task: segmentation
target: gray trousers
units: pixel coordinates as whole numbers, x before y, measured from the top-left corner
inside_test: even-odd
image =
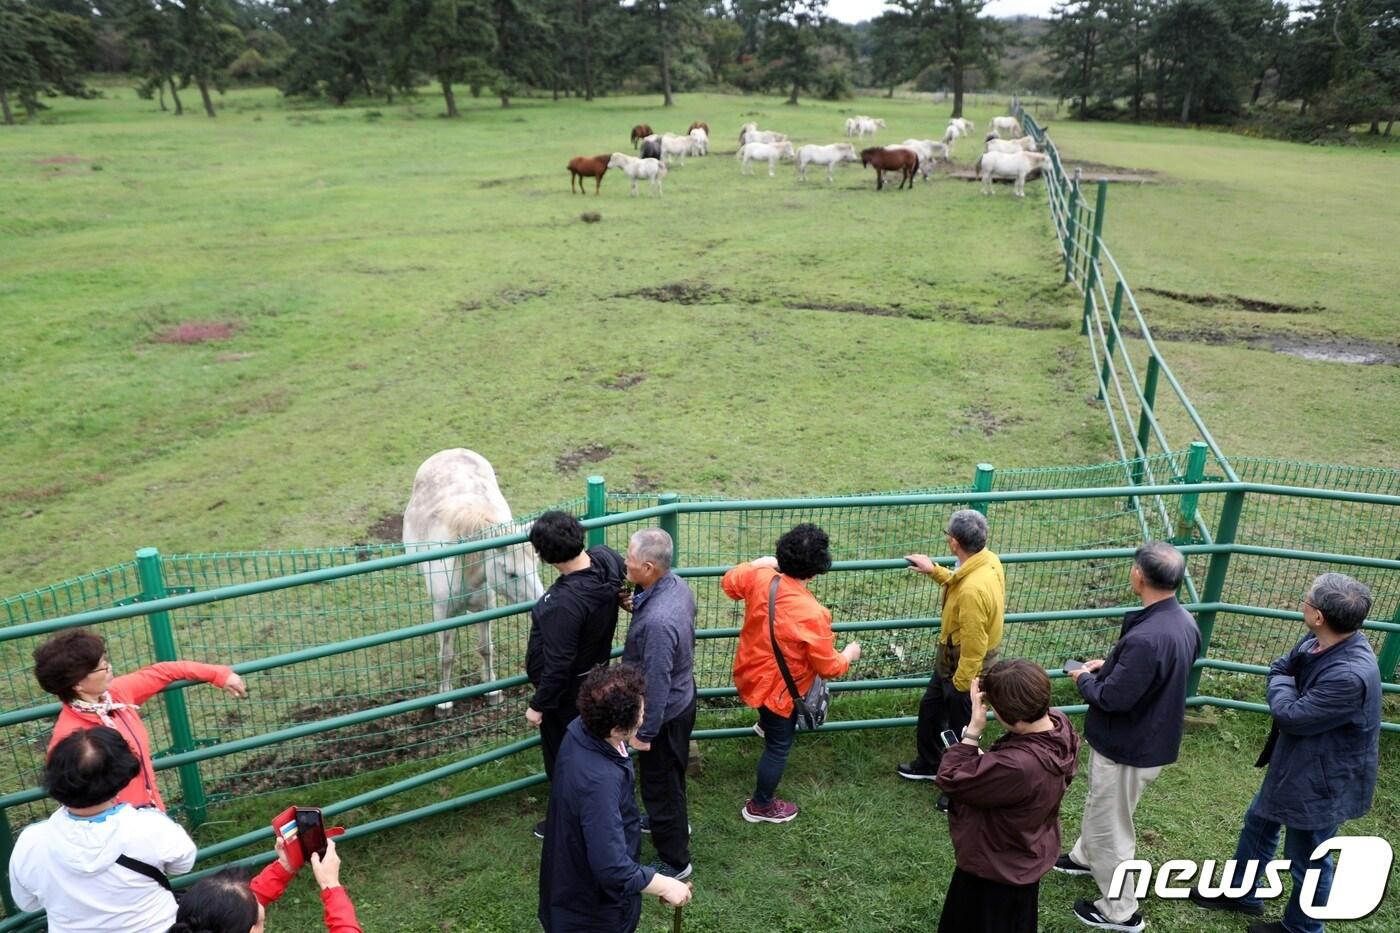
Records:
[[[1125,885],[1120,897],[1107,898],[1114,871],[1121,862],[1135,858],[1135,832],[1134,813],[1145,787],[1160,775],[1163,767],[1139,768],[1117,763],[1091,749],[1088,772],[1088,789],[1079,837],[1070,853],[1072,861],[1089,868],[1103,896],[1095,902],[1096,909],[1111,921],[1123,922],[1137,912],[1138,904],[1130,884]]]

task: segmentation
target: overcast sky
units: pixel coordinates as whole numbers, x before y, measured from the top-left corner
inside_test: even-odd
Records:
[[[853,23],[877,17],[885,7],[883,0],[830,0],[827,7],[828,14],[844,22]],[[984,11],[987,15],[1001,17],[1019,15],[1035,15],[1047,17],[1055,0],[990,0]]]

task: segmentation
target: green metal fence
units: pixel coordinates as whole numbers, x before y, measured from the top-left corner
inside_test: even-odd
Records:
[[[1126,580],[1131,551],[1146,537],[1173,539],[1189,556],[1185,599],[1207,636],[1189,703],[1260,709],[1235,697],[1301,634],[1298,599],[1315,573],[1341,568],[1369,584],[1377,599],[1366,631],[1380,655],[1387,694],[1400,693],[1400,471],[1225,457],[1159,351],[1129,286],[1103,240],[1107,185],[1083,197],[1081,179],[1066,176],[1054,145],[1028,115],[1019,115],[1052,159],[1045,186],[1065,277],[1084,293],[1083,329],[1118,453],[1113,461],[1077,467],[999,469],[979,464],[966,483],[886,494],[733,502],[710,496],[613,492],[593,477],[580,498],[559,505],[586,518],[590,541],[623,549],[632,530],[660,524],[677,540],[677,567],[698,592],[696,672],[703,698],[698,737],[746,736],[750,717],[735,700],[729,672],[741,613],[712,580],[737,561],[770,552],[777,536],[797,521],[816,521],[831,533],[836,566],[812,588],[833,611],[838,631],[862,633],[864,657],[838,691],[920,690],[928,677],[938,622],[938,589],[905,568],[903,553],[939,550],[947,512],[970,505],[989,515],[993,546],[1007,566],[1007,654],[1031,658],[1053,669],[1066,657],[1106,653],[1133,598]],[[179,683],[146,709],[164,799],[192,825],[210,818],[226,802],[396,765],[396,781],[324,806],[332,817],[533,749],[539,738],[523,727],[523,661],[529,605],[501,606],[436,622],[418,564],[451,556],[475,563],[524,538],[515,528],[497,528],[435,551],[408,553],[399,545],[182,555],[143,550],[130,562],[0,602],[0,723],[7,727],[0,745],[0,856],[7,860],[13,831],[49,812],[36,782],[56,709],[32,682],[31,650],[54,631],[86,624],[99,628],[118,671],[173,657],[230,663],[247,677],[254,697],[241,703],[207,687]],[[350,839],[542,783],[536,773],[398,814],[351,824]],[[200,851],[201,864],[220,864],[255,845],[239,864],[266,862],[267,827],[262,821]],[[449,692],[440,692],[436,632],[458,632],[458,663]],[[497,680],[481,683],[474,636],[491,623]],[[829,730],[913,725],[910,718],[843,721],[838,703]],[[16,914],[7,889],[1,932],[38,927],[41,916]],[[1386,731],[1400,731],[1400,707],[1388,698]]]

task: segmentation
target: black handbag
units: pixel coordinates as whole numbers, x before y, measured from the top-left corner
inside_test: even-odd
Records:
[[[830,690],[824,679],[817,674],[806,695],[800,694],[776,639],[775,618],[775,602],[781,575],[775,575],[772,579],[769,592],[768,615],[773,652],[781,674],[792,698],[797,716],[797,730],[814,730],[825,722],[830,704]]]

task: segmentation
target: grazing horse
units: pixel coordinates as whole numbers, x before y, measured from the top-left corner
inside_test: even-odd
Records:
[[[1034,171],[1041,170],[1048,161],[1049,156],[1043,153],[1027,151],[1012,153],[989,151],[979,157],[974,167],[976,173],[982,182],[982,194],[993,195],[992,182],[994,178],[1014,179],[1014,189],[1016,197],[1024,197],[1024,184],[1028,176]]]
[[[1003,139],[993,133],[987,135],[984,140],[984,151],[1015,153],[1023,151],[1038,151],[1037,145],[1033,137],[1029,135],[1013,139]]]
[[[641,146],[640,157],[644,159],[649,158],[660,160],[662,156],[661,144],[659,136],[655,136],[644,139]]]
[[[608,170],[610,155],[605,153],[601,155],[592,157],[584,156],[573,157],[568,164],[568,169],[571,174],[571,194],[574,190],[574,181],[578,181],[578,193],[584,194],[584,177],[595,177],[595,197],[599,194],[602,178]]]
[[[647,137],[653,135],[653,130],[648,124],[638,124],[633,127],[631,131],[631,143],[634,147],[634,151],[637,147],[638,141]]]
[[[990,129],[999,136],[1004,131],[1015,137],[1023,135],[1023,131],[1021,126],[1017,119],[1013,116],[999,116],[992,118],[990,125]]]
[[[691,124],[687,131],[688,134],[698,128],[704,130],[707,136],[710,134],[710,128],[707,122],[697,121]]]
[[[892,148],[872,147],[861,151],[862,167],[875,167],[877,174],[877,190],[883,190],[883,180],[885,171],[899,171],[901,175],[900,189],[904,188],[907,181],[910,191],[913,187],[913,177],[918,168],[919,155],[911,149],[899,147]]]
[[[403,517],[403,542],[409,554],[441,547],[512,521],[511,511],[499,488],[490,462],[473,451],[459,448],[437,452],[420,466],[415,476],[411,497]],[[537,556],[525,543],[487,552],[423,562],[417,565],[427,585],[434,621],[494,608],[498,592],[509,604],[536,601],[543,594]],[[441,692],[452,689],[455,631],[451,629],[438,633]],[[495,681],[494,652],[489,621],[476,624],[483,682]],[[501,692],[488,693],[488,703],[500,703]],[[439,710],[451,710],[452,702],[438,704]]]

